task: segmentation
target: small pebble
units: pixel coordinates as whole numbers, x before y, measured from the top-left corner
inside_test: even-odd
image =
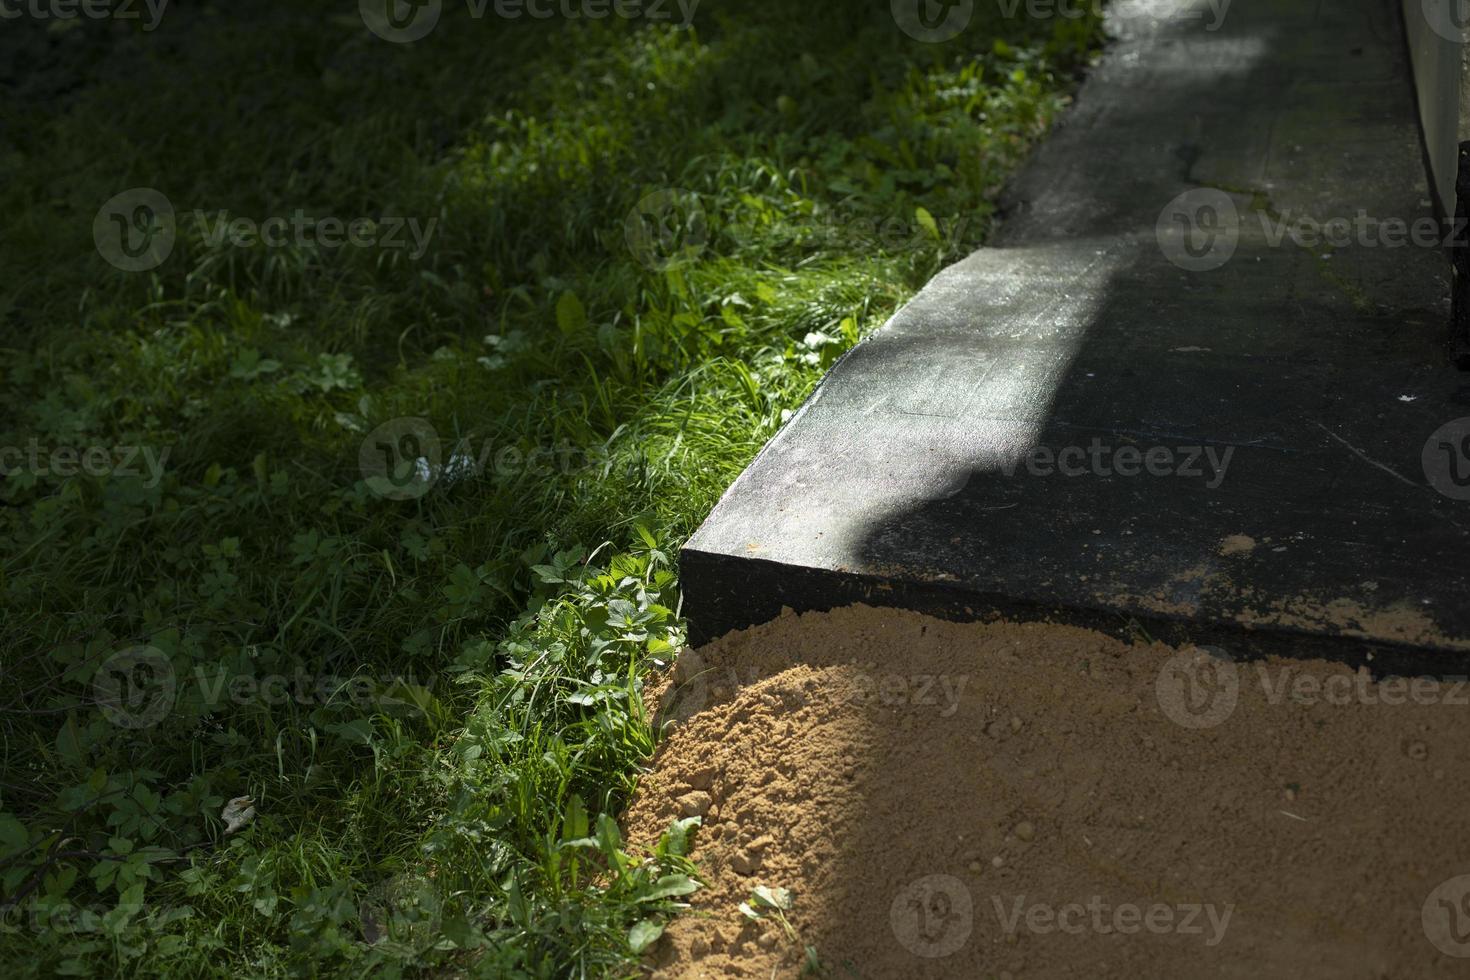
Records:
[[[1004,863],[1004,858],[998,855],[991,858],[991,863],[993,867],[998,868],[1002,867]]]
[[[1012,732],[1019,732],[1023,726],[1023,723],[1020,718],[1016,716],[1012,716],[1010,720],[1010,725]]]
[[[1025,842],[1029,842],[1033,840],[1035,836],[1035,828],[1030,822],[1022,821],[1015,826],[1014,831],[1015,836],[1020,840]]]

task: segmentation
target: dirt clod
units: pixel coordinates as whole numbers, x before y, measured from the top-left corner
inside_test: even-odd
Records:
[[[706,792],[692,792],[683,796],[680,801],[681,814],[685,817],[703,816],[707,813],[712,803],[712,796]]]
[[[760,853],[747,850],[738,851],[731,859],[731,867],[737,874],[748,876],[755,874],[760,868],[762,862]]]

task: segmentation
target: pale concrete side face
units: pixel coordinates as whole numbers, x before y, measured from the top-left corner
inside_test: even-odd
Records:
[[[1466,98],[1470,79],[1465,37],[1466,3],[1462,0],[1403,0],[1404,16],[1423,128],[1436,192],[1447,213],[1454,215],[1458,143],[1470,138],[1470,99]]]
[[[1462,142],[1470,140],[1470,44],[1459,45],[1460,65],[1458,84],[1458,139]]]

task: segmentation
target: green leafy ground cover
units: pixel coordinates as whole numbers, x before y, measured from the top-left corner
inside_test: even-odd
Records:
[[[0,973],[162,976],[455,972],[544,976],[624,974],[698,881],[687,855],[693,824],[676,825],[655,854],[629,854],[615,821],[657,739],[640,693],[681,647],[676,548],[833,361],[940,269],[984,240],[999,187],[1054,118],[1098,34],[1096,19],[1006,20],[982,4],[967,31],[946,44],[920,44],[896,29],[887,2],[706,1],[689,30],[646,21],[474,19],[451,4],[431,36],[408,45],[375,38],[352,5],[270,4],[171,9],[154,31],[121,21],[7,22],[2,45],[15,60],[0,126],[0,354],[0,658]],[[93,225],[105,201],[142,186],[160,191],[175,214],[173,248],[156,268],[129,273],[104,260]],[[296,217],[309,233],[237,242],[229,221]],[[129,209],[117,233],[165,236],[165,217]],[[334,244],[322,217],[357,226],[370,245]]]

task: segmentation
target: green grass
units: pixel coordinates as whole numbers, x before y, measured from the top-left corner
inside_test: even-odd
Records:
[[[640,694],[682,645],[675,562],[678,546],[833,361],[940,269],[984,240],[999,187],[1054,118],[1098,33],[1095,21],[1005,22],[981,3],[969,30],[944,46],[915,43],[895,28],[886,3],[706,2],[689,31],[634,21],[477,22],[449,3],[439,29],[418,44],[391,45],[366,32],[353,4],[171,8],[156,32],[104,21],[6,26],[28,72],[1,112],[0,447],[147,447],[161,472],[60,475],[13,463],[0,486],[0,904],[0,973],[163,976],[454,972],[566,977],[636,972],[636,954],[698,882],[687,855],[692,825],[675,826],[655,853],[629,853],[615,823],[656,740]],[[262,220],[298,210],[343,219],[408,216],[433,229],[424,250],[211,241],[218,214]],[[173,253],[154,270],[124,273],[102,260],[92,234],[102,203],[135,186],[161,190],[179,216]],[[647,195],[675,189],[668,239],[648,242],[627,219]],[[154,662],[130,675],[142,700],[117,702],[118,654],[138,647]],[[248,795],[255,818],[227,836],[221,809]],[[448,469],[420,478],[417,456],[433,457],[425,422]]]

